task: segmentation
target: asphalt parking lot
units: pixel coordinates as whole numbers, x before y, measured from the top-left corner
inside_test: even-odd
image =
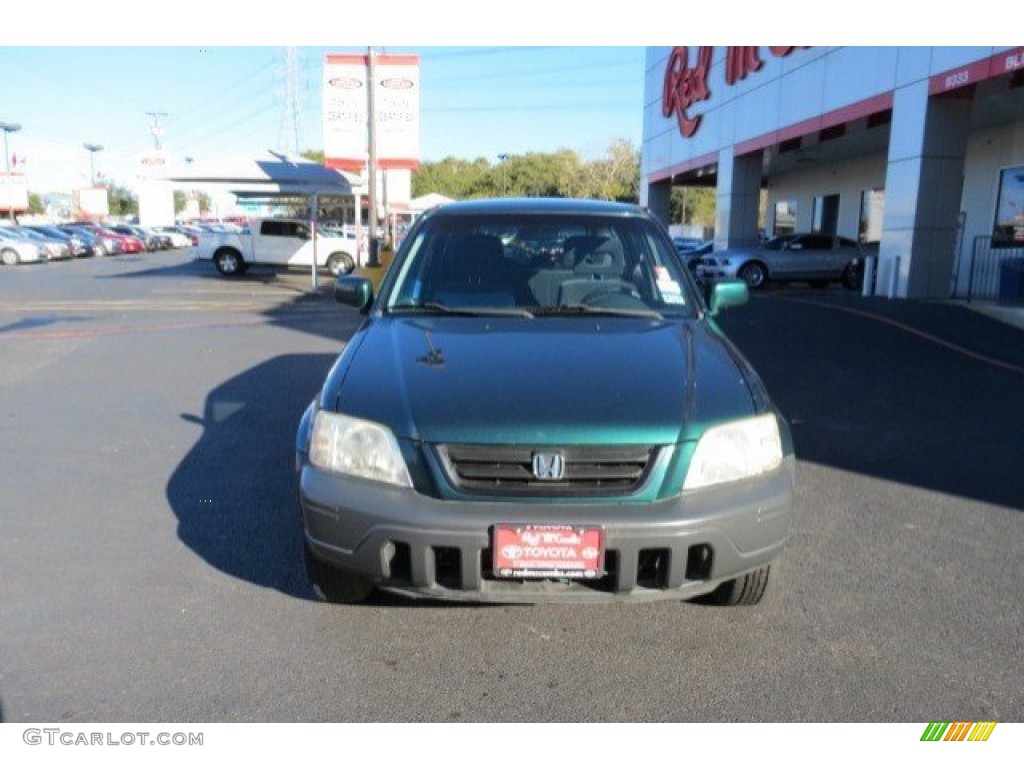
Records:
[[[309,274],[258,272],[227,282],[182,251],[0,269],[0,659],[0,718],[6,722],[459,721],[1024,721],[1024,602],[1020,597],[1024,486],[1020,479],[1024,424],[1024,332],[958,306],[865,299],[837,290],[774,290],[722,315],[722,325],[757,368],[792,426],[798,459],[798,504],[790,542],[765,601],[751,608],[721,609],[672,602],[638,605],[453,606],[383,597],[360,607],[316,603],[303,574],[293,472],[294,427],[360,316],[309,290]]]

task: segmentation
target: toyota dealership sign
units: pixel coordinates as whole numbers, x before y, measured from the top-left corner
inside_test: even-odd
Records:
[[[328,167],[357,172],[366,168],[368,161],[368,104],[369,56],[354,54],[329,54],[326,58],[323,82],[323,116],[325,163]],[[382,169],[416,169],[419,164],[420,87],[419,60],[418,55],[381,55],[374,57],[374,96],[376,116],[376,143],[378,167]]]

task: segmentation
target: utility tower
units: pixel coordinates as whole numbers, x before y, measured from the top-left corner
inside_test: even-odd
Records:
[[[150,111],[145,113],[152,118],[153,122],[150,128],[150,132],[154,139],[154,148],[159,151],[162,147],[161,138],[164,129],[160,124],[160,117],[168,117],[168,113],[156,111]]]
[[[299,142],[300,112],[299,53],[297,47],[286,47],[284,51],[285,60],[284,67],[284,103],[278,141],[278,150],[283,153],[291,153],[298,156],[300,152]]]

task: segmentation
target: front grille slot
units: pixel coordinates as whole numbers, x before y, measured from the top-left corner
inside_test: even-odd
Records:
[[[634,492],[644,484],[657,454],[657,448],[652,446],[575,446],[571,447],[463,445],[449,444],[438,446],[437,451],[449,482],[456,489],[473,494],[520,496],[624,495]],[[564,458],[564,474],[560,480],[541,480],[533,473],[533,456],[538,453],[559,454]]]

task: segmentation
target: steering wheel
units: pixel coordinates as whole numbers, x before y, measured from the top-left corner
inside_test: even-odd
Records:
[[[580,303],[584,305],[592,304],[604,298],[616,296],[625,296],[645,306],[646,306],[641,296],[635,287],[622,284],[618,284],[611,286],[606,286],[595,289],[585,295],[581,298]]]

